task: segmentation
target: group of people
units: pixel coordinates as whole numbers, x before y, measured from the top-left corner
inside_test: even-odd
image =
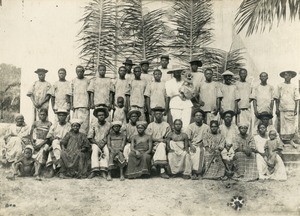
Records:
[[[97,76],[90,78],[84,76],[85,69],[81,66],[76,67],[76,78],[70,82],[66,80],[66,70],[62,68],[58,72],[59,80],[52,85],[44,80],[47,70],[43,69],[36,70],[39,79],[26,94],[31,98],[37,119],[30,127],[26,125],[22,115],[16,116],[16,123],[6,132],[2,163],[13,165],[14,176],[35,176],[39,179],[43,174],[51,177],[57,175],[61,178],[93,178],[100,175],[110,181],[115,170],[120,174],[120,180],[147,177],[155,173],[163,178],[174,176],[195,180],[201,178],[225,180],[229,178],[239,180],[249,181],[260,179],[286,180],[287,176],[282,158],[283,142],[289,142],[295,147],[294,137],[297,133],[296,120],[298,110],[299,90],[291,84],[291,79],[297,75],[295,71],[284,71],[279,74],[285,81],[275,89],[267,83],[268,75],[265,71],[260,74],[260,85],[253,87],[247,80],[247,69],[239,70],[239,82],[233,82],[234,73],[227,71],[222,73],[223,83],[214,81],[213,69],[208,68],[202,73],[197,70],[203,63],[198,59],[192,59],[190,68],[169,68],[169,55],[161,55],[161,66],[149,73],[150,61],[144,60],[137,66],[128,58],[118,70],[118,78],[114,80],[106,77],[106,66],[100,63]],[[48,112],[50,101],[56,116],[53,125],[48,119]],[[272,120],[274,103],[279,122],[277,126]],[[253,111],[256,121],[252,122]]]

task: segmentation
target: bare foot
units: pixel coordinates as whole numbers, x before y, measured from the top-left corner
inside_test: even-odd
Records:
[[[297,145],[291,140],[290,144],[296,149],[297,149]]]
[[[36,176],[35,180],[39,181],[43,181],[42,180],[40,176]]]
[[[109,174],[107,177],[107,181],[112,181],[112,178]]]
[[[124,175],[123,177],[122,175],[120,178],[120,181],[124,181],[125,179]]]

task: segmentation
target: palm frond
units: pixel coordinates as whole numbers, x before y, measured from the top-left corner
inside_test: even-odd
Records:
[[[115,71],[116,67],[114,60],[117,52],[116,48],[116,44],[117,40],[115,35],[117,30],[114,22],[116,21],[115,11],[116,7],[114,7],[112,0],[91,0],[85,8],[85,12],[83,16],[79,21],[83,23],[79,35],[80,39],[79,40],[81,49],[80,54],[81,59],[85,62],[87,68],[95,71],[100,63],[107,65],[107,67],[114,71]]]
[[[173,23],[177,26],[176,33],[176,39],[173,45],[179,48],[178,52],[181,55],[175,54],[175,57],[187,62],[191,59],[194,54],[200,52],[200,48],[207,45],[211,42],[213,34],[211,33],[212,29],[208,26],[213,22],[212,13],[212,5],[210,0],[188,0],[184,1],[180,0],[176,0],[173,6],[174,19],[172,19]]]
[[[202,47],[200,53],[197,53],[197,55],[203,62],[202,70],[206,70],[204,69],[209,68],[213,69],[214,73],[214,77],[218,80],[222,80],[222,76],[221,75],[225,70],[229,70],[235,74],[235,77],[239,76],[238,75],[239,70],[245,66],[243,54],[244,54],[244,49],[240,49],[232,50],[228,52],[220,49],[208,47]]]
[[[239,8],[235,18],[235,25],[237,28],[237,33],[241,32],[243,29],[247,28],[246,36],[248,36],[258,31],[264,32],[267,27],[269,27],[269,31],[272,29],[273,25],[276,20],[280,23],[281,19],[285,20],[287,13],[287,4],[289,7],[289,15],[291,20],[295,19],[297,15],[300,20],[300,0],[243,0]]]
[[[161,39],[163,34],[164,22],[162,21],[163,11],[159,9],[148,12],[146,12],[146,8],[142,5],[142,0],[126,0],[122,6],[121,13],[122,15],[120,23],[120,29],[122,36],[122,41],[123,45],[122,49],[122,53],[127,55],[138,61],[142,59],[147,59],[151,61],[159,56],[163,52]]]

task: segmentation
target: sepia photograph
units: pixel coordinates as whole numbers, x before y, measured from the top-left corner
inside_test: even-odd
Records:
[[[300,0],[42,0],[0,0],[0,215],[7,216],[21,215],[28,216],[58,215],[62,216],[100,215],[107,216],[124,215],[128,216],[243,215],[255,216],[300,215],[300,104]]]

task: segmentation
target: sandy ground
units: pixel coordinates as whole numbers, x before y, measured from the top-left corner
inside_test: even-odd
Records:
[[[117,179],[109,182],[101,178],[87,179],[80,180],[74,179],[64,179],[54,178],[37,181],[33,178],[17,178],[12,181],[5,178],[9,171],[2,168],[0,170],[0,215],[146,215],[150,216],[159,215],[274,215],[300,215],[300,198],[299,200],[300,189],[299,185],[300,173],[295,171],[289,172],[289,180],[285,182],[265,181],[267,182],[250,182],[246,183],[240,182],[203,180],[195,181],[178,178],[174,178],[167,180],[156,177],[149,179],[126,180],[122,182]],[[226,204],[236,195],[244,196],[245,204],[239,213]],[[7,203],[15,206],[6,207]]]

